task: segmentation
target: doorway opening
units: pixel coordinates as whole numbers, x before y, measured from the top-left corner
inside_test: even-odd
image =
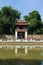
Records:
[[[24,39],[25,37],[25,32],[18,32],[17,36],[18,38],[19,39]]]

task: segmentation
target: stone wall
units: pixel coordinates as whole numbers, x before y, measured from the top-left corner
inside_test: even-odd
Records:
[[[0,35],[0,39],[14,39],[16,37],[13,35]]]
[[[28,35],[28,39],[43,39],[43,35]],[[13,35],[0,35],[0,39],[15,39],[15,36]]]
[[[43,35],[28,35],[28,39],[43,39]]]

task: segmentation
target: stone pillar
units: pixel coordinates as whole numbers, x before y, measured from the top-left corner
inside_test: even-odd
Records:
[[[15,39],[17,39],[17,31],[15,31]]]
[[[15,54],[17,54],[17,46],[15,49]]]
[[[25,39],[27,39],[27,31],[25,31]]]
[[[25,47],[25,54],[27,54],[27,47]]]

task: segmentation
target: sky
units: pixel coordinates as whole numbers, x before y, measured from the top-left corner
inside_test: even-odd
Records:
[[[40,14],[43,21],[43,0],[0,0],[0,8],[4,7],[5,6],[10,6],[14,8],[15,9],[19,10],[21,13],[21,18],[22,20],[24,15],[29,15],[27,14],[35,10],[37,10]]]

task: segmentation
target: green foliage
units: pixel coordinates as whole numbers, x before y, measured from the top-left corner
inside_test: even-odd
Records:
[[[41,17],[38,11],[31,11],[33,12],[29,13],[29,20],[36,18],[37,20],[41,21]]]
[[[41,17],[38,11],[33,11],[28,14],[30,15],[24,16],[24,19],[28,21],[28,23],[30,23],[28,27],[28,34],[43,34],[42,28],[43,30],[43,25],[41,19]]]
[[[15,30],[15,20],[20,18],[20,12],[17,10],[16,10],[9,6],[10,7],[5,6],[7,7],[3,7],[0,11],[0,34],[14,34]]]

